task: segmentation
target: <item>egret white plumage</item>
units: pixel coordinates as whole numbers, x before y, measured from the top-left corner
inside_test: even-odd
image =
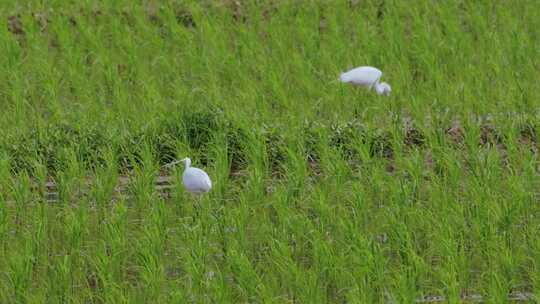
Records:
[[[340,77],[340,81],[346,83],[350,83],[354,85],[367,87],[370,91],[374,86],[378,95],[390,95],[391,89],[390,85],[385,82],[379,82],[382,75],[382,71],[374,67],[368,66],[361,66],[341,74]]]
[[[179,161],[185,163],[185,169],[182,176],[183,184],[186,190],[191,193],[200,194],[208,192],[212,188],[212,183],[207,173],[200,169],[195,167],[191,167],[191,158],[185,158]]]

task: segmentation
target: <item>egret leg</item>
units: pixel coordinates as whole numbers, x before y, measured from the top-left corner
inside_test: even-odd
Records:
[[[196,202],[196,206],[198,213],[197,215],[200,216],[201,196],[198,194],[194,194],[194,199]]]
[[[201,219],[201,214],[203,206],[202,204],[203,196],[204,195],[196,193],[198,194],[193,194],[193,197],[196,202],[196,204],[194,207],[196,210],[196,214],[197,218]]]

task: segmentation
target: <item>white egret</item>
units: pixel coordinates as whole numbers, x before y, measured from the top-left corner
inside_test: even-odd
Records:
[[[185,163],[185,169],[182,176],[183,182],[185,188],[188,192],[196,194],[200,194],[208,192],[212,188],[212,183],[207,173],[200,169],[195,167],[191,167],[191,158],[185,158],[179,161]]]
[[[339,78],[341,82],[348,83],[359,86],[366,86],[370,91],[372,87],[374,87],[378,95],[384,95],[388,96],[391,92],[391,88],[389,84],[385,82],[379,82],[382,75],[382,72],[378,69],[374,67],[366,66],[361,66],[341,74]]]

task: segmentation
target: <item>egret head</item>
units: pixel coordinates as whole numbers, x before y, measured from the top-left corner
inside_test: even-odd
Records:
[[[185,158],[181,160],[179,161],[185,164],[184,165],[187,167],[185,168],[189,168],[191,165],[191,159],[188,157]]]
[[[378,95],[382,95],[389,96],[391,92],[391,87],[388,83],[384,82],[381,83],[376,85],[375,88]]]

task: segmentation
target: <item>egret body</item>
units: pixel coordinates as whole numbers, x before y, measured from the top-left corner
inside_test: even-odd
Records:
[[[191,167],[191,158],[185,158],[181,160],[185,165],[185,169],[182,176],[183,184],[185,188],[188,192],[196,194],[200,194],[208,192],[212,188],[212,183],[207,173],[200,169],[195,167]]]
[[[378,95],[390,95],[391,89],[390,85],[385,82],[379,82],[382,75],[382,72],[378,69],[374,67],[364,66],[355,68],[340,75],[340,81],[346,83],[350,83],[354,85],[367,87],[370,91],[374,87]]]

